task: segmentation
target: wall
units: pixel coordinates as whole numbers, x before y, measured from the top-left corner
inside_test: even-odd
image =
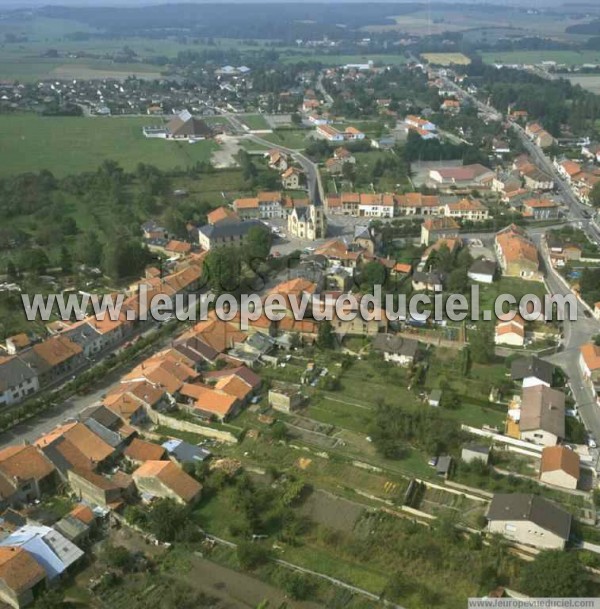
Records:
[[[149,411],[149,416],[153,423],[165,426],[175,430],[194,433],[215,439],[223,442],[235,444],[239,441],[234,435],[229,432],[209,427],[203,426],[171,417],[154,411]]]

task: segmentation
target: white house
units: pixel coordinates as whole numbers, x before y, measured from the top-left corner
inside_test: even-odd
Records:
[[[397,364],[401,366],[409,366],[413,364],[417,356],[418,350],[418,341],[404,338],[390,334],[378,334],[373,341],[373,349],[383,354],[385,361],[389,361]]]

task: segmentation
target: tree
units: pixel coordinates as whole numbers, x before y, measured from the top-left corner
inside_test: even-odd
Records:
[[[286,441],[289,436],[287,428],[285,424],[280,421],[276,421],[272,426],[270,432],[273,439],[277,441]]]
[[[210,250],[204,262],[204,269],[210,288],[217,294],[225,292],[237,292],[240,288],[242,273],[242,253],[239,248],[229,247],[224,247]]]
[[[491,324],[480,324],[476,330],[471,333],[469,342],[470,346],[470,351],[472,359],[475,363],[486,364],[493,360],[494,354],[494,331]]]
[[[120,279],[128,277],[138,276],[146,265],[151,261],[152,257],[149,250],[136,240],[132,239],[116,238],[105,248],[102,261],[104,271],[110,278]]]
[[[386,269],[382,264],[376,261],[372,261],[365,264],[360,271],[358,278],[358,282],[362,290],[372,293],[374,290],[375,286],[384,286],[386,279]]]
[[[533,597],[585,597],[589,595],[590,591],[589,581],[578,556],[575,552],[566,552],[558,550],[540,552],[533,562],[527,563],[523,568],[521,574],[520,589],[525,593]]]
[[[319,326],[317,340],[317,346],[322,349],[331,349],[335,348],[336,340],[334,331],[331,322],[325,319]]]
[[[600,207],[600,181],[593,186],[589,196],[591,205],[595,207]]]
[[[70,273],[72,269],[72,259],[71,254],[68,248],[64,244],[61,248],[60,253],[59,265],[61,268],[63,273]]]
[[[272,235],[270,231],[260,226],[255,226],[250,228],[246,236],[244,246],[244,251],[249,261],[258,260],[265,260],[270,251],[272,243]]]
[[[241,567],[244,569],[251,570],[266,563],[270,558],[270,549],[265,545],[257,542],[241,541],[237,547],[237,557]]]
[[[129,572],[133,570],[135,561],[134,557],[131,552],[122,546],[116,546],[108,543],[104,548],[101,557],[104,562],[109,566],[121,570],[125,572]]]
[[[148,526],[150,530],[156,537],[160,541],[170,542],[175,540],[181,532],[188,525],[189,511],[187,507],[179,504],[172,499],[159,499],[153,503],[148,515]]]
[[[97,267],[101,264],[103,256],[103,247],[98,238],[97,233],[93,231],[89,231],[84,234],[80,235],[76,243],[75,256],[80,263],[93,267]]]
[[[13,281],[17,279],[18,277],[18,272],[16,267],[13,261],[9,259],[6,265],[6,273],[9,280],[9,281]]]

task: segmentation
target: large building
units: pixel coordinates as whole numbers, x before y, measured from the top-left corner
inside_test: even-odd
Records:
[[[207,139],[213,135],[212,130],[205,121],[195,118],[189,111],[185,110],[174,117],[163,127],[144,127],[143,132],[146,138],[157,138],[181,141],[181,140],[194,141]]]
[[[539,259],[536,246],[533,241],[529,238],[524,230],[514,225],[510,225],[496,234],[495,244],[496,253],[504,275],[529,279],[536,280],[540,279],[539,264]]]
[[[203,226],[198,230],[200,246],[206,250],[229,246],[241,246],[250,230],[256,227],[267,230],[264,224],[257,220],[247,220],[238,222],[220,222],[216,224],[208,224]]]
[[[326,235],[327,225],[323,206],[311,205],[304,207],[295,207],[292,212],[288,217],[288,232],[290,235],[300,239],[312,240],[323,239]]]

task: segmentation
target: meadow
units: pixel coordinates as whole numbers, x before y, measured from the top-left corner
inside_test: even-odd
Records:
[[[58,176],[63,176],[96,169],[106,158],[114,160],[127,170],[133,170],[140,162],[154,165],[162,170],[189,166],[209,159],[218,145],[212,141],[203,141],[192,144],[181,142],[147,139],[142,135],[142,127],[149,124],[149,118],[129,118],[121,117],[99,118],[65,117],[44,117],[34,114],[0,115],[0,156],[3,160],[0,169],[0,177],[18,173],[48,169]]]
[[[600,74],[577,75],[565,74],[560,74],[561,77],[569,80],[573,85],[579,85],[583,88],[600,95]]]
[[[444,66],[459,65],[468,65],[472,62],[468,57],[461,53],[424,53],[420,56],[431,64]]]

